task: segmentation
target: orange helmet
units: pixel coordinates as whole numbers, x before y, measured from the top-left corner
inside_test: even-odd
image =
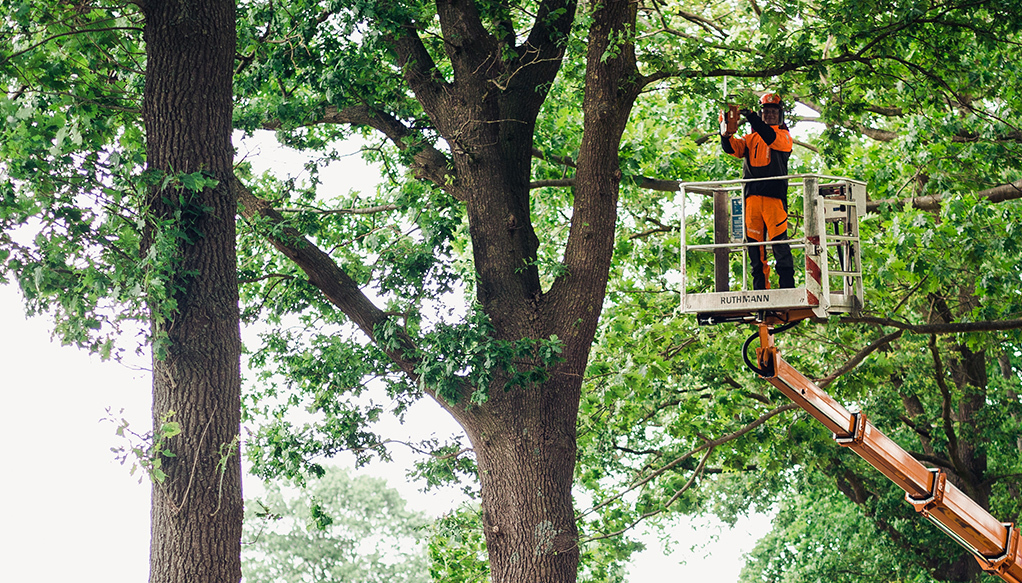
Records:
[[[768,113],[776,112],[776,123],[774,124],[773,120],[769,121],[772,125],[784,125],[784,111],[782,101],[780,95],[775,93],[766,93],[760,98],[761,108],[761,117],[766,117]]]

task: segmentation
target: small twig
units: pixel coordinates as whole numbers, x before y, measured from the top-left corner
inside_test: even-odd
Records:
[[[698,465],[686,483],[672,495],[672,497],[662,506],[654,510],[647,512],[640,516],[630,524],[619,530],[611,533],[607,533],[579,541],[579,545],[620,535],[633,528],[646,519],[666,511],[669,507],[675,501],[685,492],[689,489],[696,479],[701,473],[709,457],[715,448],[709,447],[701,459]]]
[[[615,500],[619,499],[631,491],[644,485],[659,476],[701,451],[716,447],[741,436],[751,431],[776,415],[797,408],[797,404],[789,403],[778,407],[768,412],[739,430],[723,437],[708,441],[702,445],[681,455],[651,474],[637,481],[621,492],[611,497],[586,511],[579,513],[578,520],[606,506]]]
[[[902,299],[899,303],[890,313],[893,314],[897,314],[904,305],[912,296],[927,280],[929,276],[929,273],[926,273],[920,280]]]
[[[216,413],[217,406],[214,406],[206,425],[201,435],[198,443],[193,461],[193,466],[190,475],[188,484],[179,504],[176,504],[171,500],[173,514],[177,514],[182,510],[191,488],[194,482],[198,467],[198,461],[201,451],[201,447],[210,425]]]
[[[240,284],[245,284],[256,283],[265,280],[269,279],[278,278],[284,280],[290,280],[294,279],[294,276],[287,274],[275,273],[271,273],[260,277],[252,278],[239,279],[238,282]]]
[[[106,32],[120,30],[127,30],[141,32],[144,30],[138,27],[132,27],[116,26],[114,27],[108,27],[93,29],[80,29],[52,35],[41,40],[36,43],[31,45],[24,49],[10,54],[0,62],[1,66],[12,59],[17,57],[60,37],[77,35],[78,34],[86,34],[92,32]],[[114,19],[105,19],[109,21]]]
[[[877,350],[889,344],[903,335],[904,330],[898,330],[880,338],[861,350],[850,359],[846,363],[830,374],[816,381],[816,383],[820,388],[824,388],[841,376],[852,370],[868,356]]]
[[[379,213],[399,209],[398,205],[394,204],[385,204],[377,206],[360,208],[334,209],[298,208],[286,208],[278,209],[282,212],[298,213],[305,212],[311,212],[323,215],[338,214],[347,214],[362,215]]]

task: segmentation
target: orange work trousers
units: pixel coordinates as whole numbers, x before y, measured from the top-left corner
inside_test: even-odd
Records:
[[[761,242],[787,239],[788,219],[785,201],[780,199],[756,195],[745,198],[745,218],[746,236],[750,242]],[[776,243],[771,246],[776,262],[780,288],[794,288],[794,275],[793,260],[789,244],[785,243]],[[753,279],[753,289],[769,289],[770,268],[766,260],[766,245],[749,248]]]

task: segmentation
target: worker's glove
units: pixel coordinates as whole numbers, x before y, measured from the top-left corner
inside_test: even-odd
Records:
[[[755,121],[761,121],[758,113],[754,111],[747,109],[741,109],[739,113],[747,120],[751,123]]]

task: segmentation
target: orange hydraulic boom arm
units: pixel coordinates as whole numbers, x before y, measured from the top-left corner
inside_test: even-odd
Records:
[[[790,399],[832,431],[838,444],[851,449],[904,490],[908,501],[919,512],[973,554],[983,569],[1011,583],[1022,583],[1022,555],[1020,551],[1018,528],[1013,523],[1001,523],[947,480],[943,470],[927,468],[870,423],[863,412],[851,413],[818,386],[794,369],[779,356],[767,324],[759,324],[760,347],[756,351],[760,374]]]

